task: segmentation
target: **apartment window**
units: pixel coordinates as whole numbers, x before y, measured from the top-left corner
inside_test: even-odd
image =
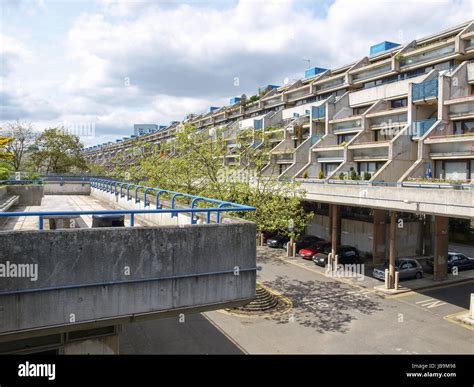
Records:
[[[391,102],[391,108],[394,109],[405,107],[407,106],[407,98],[401,98],[403,99],[399,99],[393,100]]]
[[[358,172],[360,176],[366,172],[372,174],[376,172],[378,170],[383,166],[385,162],[359,162],[358,165]]]
[[[327,177],[331,175],[334,171],[335,169],[339,167],[340,164],[338,163],[323,163],[322,166],[322,170],[324,174],[325,177]]]
[[[474,120],[470,120],[466,121],[456,121],[453,123],[454,127],[453,134],[456,135],[461,135],[469,133],[474,133]]]
[[[372,105],[368,105],[368,106],[359,107],[355,108],[353,108],[353,114],[356,115],[360,115],[364,113],[365,113],[365,111]]]
[[[375,81],[367,82],[362,85],[364,89],[373,87],[389,83],[400,81],[421,75],[426,73],[430,71],[434,68],[440,71],[448,69],[454,66],[454,60],[449,60],[451,61],[446,61],[438,64],[434,66],[429,66],[421,67],[416,69],[401,73],[388,76]]]
[[[338,135],[337,138],[338,144],[347,143],[356,135],[354,134],[340,134],[342,135]]]
[[[378,130],[374,131],[374,140],[375,142],[384,141],[388,141],[394,138],[397,133],[397,131],[395,130]]]
[[[466,180],[474,178],[474,164],[473,160],[436,160],[435,165],[435,169],[434,174],[435,178],[439,179],[454,180]]]

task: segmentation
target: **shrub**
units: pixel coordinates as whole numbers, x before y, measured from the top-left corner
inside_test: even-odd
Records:
[[[10,177],[10,171],[9,169],[4,167],[0,167],[0,180],[8,180]]]
[[[307,171],[304,171],[302,177],[302,178],[307,179],[309,176]]]
[[[41,174],[37,172],[31,171],[27,173],[27,175],[23,178],[26,180],[39,180],[41,178]]]
[[[345,175],[342,171],[339,175],[339,179],[342,180],[346,179],[345,178]]]
[[[320,179],[324,179],[325,176],[323,171],[321,169],[318,174],[318,178]]]
[[[370,180],[371,178],[371,174],[368,172],[364,172],[364,180]]]
[[[356,171],[352,168],[350,176],[351,178],[351,180],[359,180],[359,177]]]

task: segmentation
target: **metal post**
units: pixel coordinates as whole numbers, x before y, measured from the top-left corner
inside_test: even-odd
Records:
[[[330,209],[332,213],[331,219],[332,223],[331,232],[331,249],[332,257],[335,257],[336,253],[338,236],[338,212],[339,210],[338,205],[332,204]]]
[[[390,231],[390,235],[389,258],[389,288],[392,289],[394,288],[395,278],[395,268],[396,246],[396,224],[397,214],[396,210],[391,212]]]
[[[39,222],[38,224],[39,230],[43,230],[43,225],[44,221],[43,216],[39,216]]]
[[[130,213],[130,226],[133,227],[134,227],[134,213]]]

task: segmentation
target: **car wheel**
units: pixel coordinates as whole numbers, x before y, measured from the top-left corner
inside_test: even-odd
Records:
[[[416,279],[421,279],[423,276],[424,275],[420,272],[417,272],[415,276]]]

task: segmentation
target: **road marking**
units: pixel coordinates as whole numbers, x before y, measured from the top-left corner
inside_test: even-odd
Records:
[[[466,310],[452,314],[444,316],[443,319],[449,322],[460,326],[470,330],[474,330],[474,326],[467,324],[457,320],[456,317],[463,314],[467,314],[469,311],[467,310]]]
[[[421,305],[421,306],[429,309],[434,308],[436,308],[447,304],[448,303],[444,302],[431,298],[430,298],[428,299],[427,299],[415,302],[417,304]]]

